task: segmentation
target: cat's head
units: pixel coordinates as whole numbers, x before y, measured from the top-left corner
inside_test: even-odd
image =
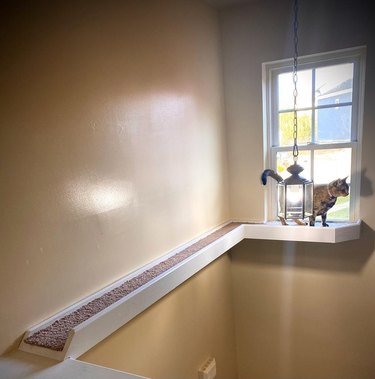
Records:
[[[346,182],[346,181],[348,177],[346,177],[342,179],[338,179],[332,182],[331,181],[330,189],[331,193],[335,196],[338,197],[345,197],[349,195],[349,186]]]

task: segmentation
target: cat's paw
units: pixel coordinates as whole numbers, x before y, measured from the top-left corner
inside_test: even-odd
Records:
[[[322,226],[325,227],[329,227],[329,224],[325,223],[323,223]]]

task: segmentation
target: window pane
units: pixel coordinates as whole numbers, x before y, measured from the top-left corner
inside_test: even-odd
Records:
[[[293,95],[294,89],[293,76],[292,72],[289,72],[278,75],[278,110],[287,110],[294,109],[294,100]],[[298,79],[297,82],[297,89],[298,93],[297,100],[297,108],[306,108],[312,106],[312,70],[306,70],[302,71],[299,71],[297,75]]]
[[[294,163],[292,151],[285,152],[277,152],[276,160],[277,167],[277,171],[284,179],[290,176],[290,172],[287,172],[287,168]],[[310,179],[311,177],[311,155],[309,151],[299,151],[298,164],[304,168],[304,170],[301,174],[301,176]]]
[[[337,198],[336,205],[327,212],[328,216],[327,215],[327,220],[333,220],[344,221],[349,219],[350,199],[350,195],[346,197],[341,197]]]
[[[316,142],[319,143],[346,142],[351,141],[351,118],[352,106],[343,106],[341,107],[336,107],[320,109],[316,110],[315,124]]]
[[[314,184],[327,184],[330,182],[339,178],[343,179],[348,175],[347,183],[350,184],[351,158],[352,148],[342,148],[340,149],[328,149],[315,151],[314,156],[314,169],[315,173],[314,180]],[[346,197],[339,197],[334,206],[328,213],[328,220],[349,220],[350,195]]]
[[[292,146],[294,141],[293,139],[293,135],[294,121],[293,123],[294,113],[292,112],[279,113],[279,146]],[[306,144],[311,142],[312,128],[312,111],[297,111],[298,129],[298,134],[297,138],[298,145]]]
[[[332,149],[316,150],[314,153],[314,184],[323,184],[328,183],[339,178],[344,178],[349,175],[349,177],[346,182],[350,183],[351,163],[351,148],[341,148],[337,149]]]
[[[354,65],[351,63],[324,67],[316,69],[316,81],[315,88],[316,98],[315,102],[316,106],[331,104],[339,104],[345,102],[352,102],[353,78],[353,69]]]

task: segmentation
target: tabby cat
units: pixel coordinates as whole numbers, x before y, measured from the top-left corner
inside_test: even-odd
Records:
[[[328,184],[318,185],[314,186],[313,207],[313,215],[309,217],[309,222],[310,226],[314,226],[316,217],[321,216],[323,228],[329,226],[326,221],[327,217],[327,213],[335,204],[338,197],[345,197],[349,195],[349,185],[346,183],[347,177],[343,179],[336,179]],[[267,169],[262,174],[261,178],[263,185],[266,185],[267,177],[270,176],[278,182],[282,182],[283,178],[273,170]],[[306,225],[304,221],[297,219],[293,219],[298,225]],[[282,224],[287,225],[285,218],[279,217]]]

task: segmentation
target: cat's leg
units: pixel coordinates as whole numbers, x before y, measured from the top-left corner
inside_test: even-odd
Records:
[[[313,215],[309,216],[309,225],[311,226],[315,226],[315,219],[316,217],[315,212]]]
[[[280,221],[282,225],[288,225],[284,217],[279,216]]]
[[[327,213],[323,213],[321,216],[322,221],[322,225],[323,227],[327,227],[329,226],[326,222],[327,217]]]
[[[308,224],[302,220],[298,219],[293,219],[293,221],[297,224],[302,226],[306,226]]]

